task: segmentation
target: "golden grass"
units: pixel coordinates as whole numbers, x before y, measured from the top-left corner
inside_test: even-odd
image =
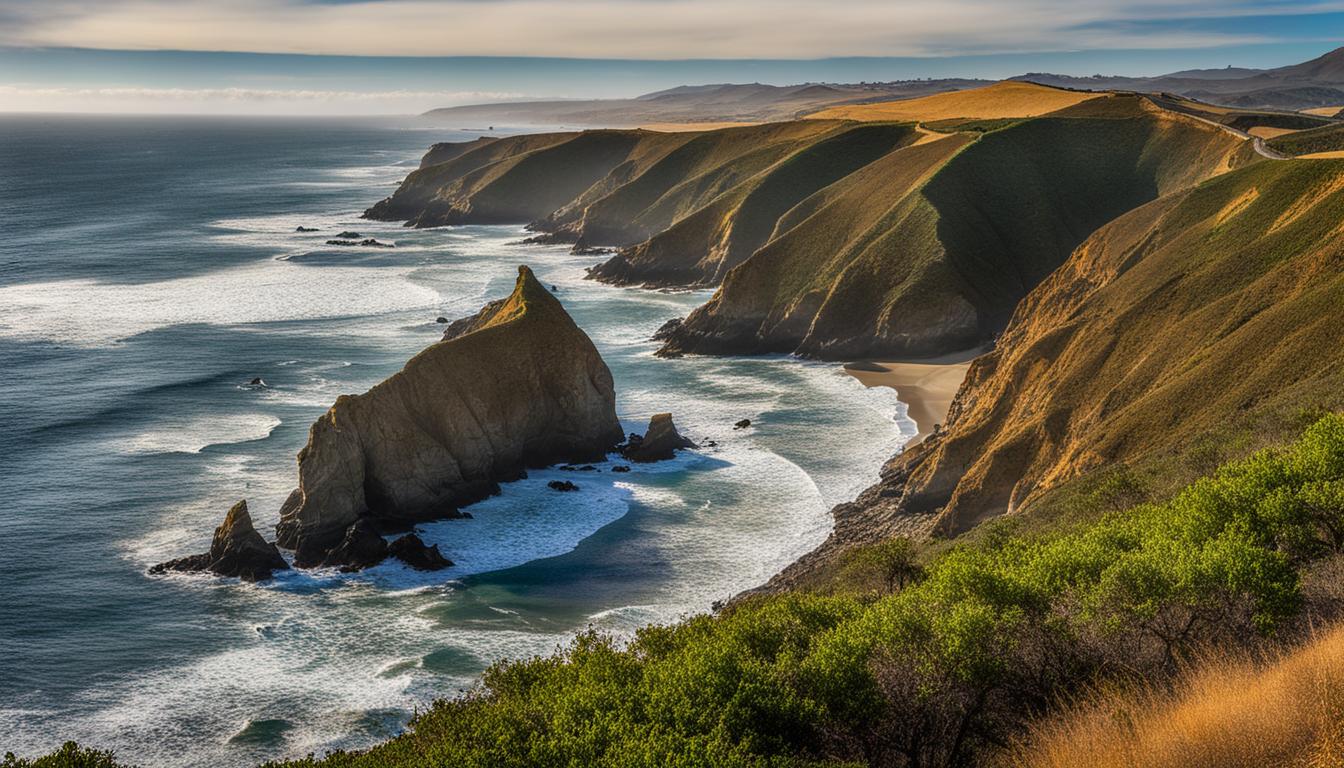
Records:
[[[1061,110],[1104,95],[1098,93],[1076,92],[1018,81],[1003,81],[986,87],[897,101],[831,107],[807,116],[811,119],[845,119],[865,121],[926,121],[965,118],[988,119],[1031,117]]]
[[[1316,768],[1344,765],[1344,630],[1341,626],[1300,649],[1264,666],[1227,658],[1210,659],[1173,692],[1149,691],[1103,695],[1059,718],[1036,726],[1027,741],[1006,763],[1017,768],[1259,768],[1269,766]]]
[[[746,127],[759,125],[759,122],[743,122],[722,121],[718,122],[658,122],[639,125],[640,129],[644,130],[669,133],[706,131],[730,128]]]
[[[1247,131],[1250,135],[1265,139],[1269,139],[1296,132],[1302,129],[1295,129],[1279,128],[1264,126],[1257,126],[1251,128]]]
[[[1344,109],[1344,105],[1334,106],[1320,107],[1301,110],[1303,114],[1318,116],[1332,117],[1339,112]]]
[[[1330,151],[1306,154],[1295,156],[1294,159],[1344,159],[1344,150],[1337,150],[1335,151]]]

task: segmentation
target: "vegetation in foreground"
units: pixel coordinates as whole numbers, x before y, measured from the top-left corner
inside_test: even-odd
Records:
[[[715,766],[964,765],[998,752],[1062,697],[1093,685],[1167,681],[1209,649],[1253,651],[1299,636],[1307,621],[1332,618],[1338,599],[1313,594],[1303,581],[1344,550],[1344,414],[1319,419],[1296,443],[1226,464],[1165,502],[1139,505],[1072,529],[1027,535],[992,530],[921,565],[909,545],[888,543],[856,555],[853,564],[877,588],[833,595],[793,594],[761,598],[712,616],[644,629],[627,646],[597,633],[583,633],[561,654],[493,665],[477,690],[463,699],[439,701],[416,719],[406,734],[363,753],[341,753],[285,764],[292,767],[463,766]],[[3,768],[111,768],[111,756],[70,746],[34,762],[7,757]],[[1044,744],[1069,738],[1068,726],[1040,732]]]
[[[1295,766],[1313,768],[1344,765],[1344,628],[1337,628],[1301,649],[1266,664],[1258,664],[1230,655],[1202,659],[1197,672],[1173,690],[1149,687],[1135,692],[1110,692],[1098,695],[1059,718],[1031,728],[1031,740],[1010,762],[1014,768],[1180,768],[1187,766],[1221,766],[1225,768],[1259,768],[1263,766]]]

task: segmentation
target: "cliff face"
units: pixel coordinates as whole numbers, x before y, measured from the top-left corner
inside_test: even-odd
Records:
[[[1047,491],[1093,469],[1177,449],[1230,425],[1255,425],[1257,418],[1283,422],[1299,409],[1344,407],[1344,245],[1340,239],[1344,214],[1344,163],[1337,161],[1288,161],[1259,164],[1137,209],[1098,231],[1021,304],[995,351],[975,361],[954,406],[946,434],[910,475],[903,504],[911,512],[937,512],[940,529],[957,534],[990,517],[1023,509]]]
[[[993,351],[974,360],[942,432],[896,457],[883,469],[881,481],[852,502],[835,507],[836,529],[825,545],[774,579],[774,589],[800,583],[824,569],[845,548],[895,535],[958,534],[999,515],[1026,512],[1052,492],[1099,470],[1144,463],[1181,464],[1200,446],[1273,430],[1319,409],[1344,410],[1344,176],[1344,160],[1295,160],[1256,164],[1140,207],[1098,230],[1024,300]]]
[[[459,223],[528,222],[552,240],[621,250],[590,273],[599,281],[653,287],[721,286],[719,292],[666,339],[664,354],[790,352],[826,359],[933,355],[980,345],[1001,332],[1018,301],[1098,227],[1129,209],[1256,159],[1248,142],[1195,118],[1160,108],[1143,96],[1076,94],[1027,84],[1011,84],[895,104],[930,125],[815,119],[681,134],[612,130],[499,139],[462,152],[459,144],[437,152],[448,159],[411,174],[394,195],[367,213],[375,218],[403,218],[418,226]],[[960,111],[995,119],[947,119]],[[855,114],[882,114],[873,106],[855,107]],[[1043,116],[1013,119],[1014,112]]]
[[[280,545],[298,550],[295,561],[302,565],[318,564],[356,522],[364,519],[390,531],[421,520],[456,516],[458,507],[496,492],[498,482],[519,478],[527,467],[600,459],[623,438],[615,412],[612,376],[591,342],[527,268],[522,266],[514,292],[505,300],[491,303],[450,338],[423,350],[399,372],[362,395],[342,396],[310,429],[309,442],[298,454],[299,485],[284,505],[277,531]]]
[[[1216,128],[1158,110],[1137,97],[1113,96],[1095,99],[1049,116],[1020,121],[976,137],[966,133],[902,148],[803,201],[780,220],[773,238],[727,275],[713,299],[690,315],[664,348],[664,354],[790,352],[827,359],[932,355],[976,345],[1000,332],[1017,303],[1099,225],[1159,195],[1189,186],[1250,159],[1246,143]]]

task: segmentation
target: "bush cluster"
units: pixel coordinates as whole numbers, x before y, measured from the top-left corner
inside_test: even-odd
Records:
[[[878,575],[876,592],[837,595],[785,594],[741,602],[718,616],[698,616],[674,625],[648,627],[625,644],[596,632],[582,633],[559,655],[496,663],[471,695],[437,702],[401,736],[364,753],[338,753],[285,765],[332,768],[390,766],[713,766],[968,765],[1007,742],[1032,717],[1086,684],[1118,678],[1151,679],[1174,672],[1182,660],[1212,643],[1224,648],[1285,632],[1301,608],[1300,572],[1305,564],[1344,548],[1344,416],[1329,414],[1293,444],[1225,465],[1166,501],[1119,510],[1073,529],[1026,536],[993,530],[972,543],[956,544],[925,566],[914,565],[909,544],[885,543],[854,560]]]

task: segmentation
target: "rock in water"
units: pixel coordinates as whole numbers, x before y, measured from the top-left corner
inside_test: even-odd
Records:
[[[279,545],[296,549],[300,565],[319,564],[358,519],[367,518],[383,531],[405,529],[418,521],[459,516],[458,507],[496,493],[499,482],[521,478],[528,467],[601,460],[621,439],[611,374],[590,340],[527,267],[520,267],[515,289],[507,299],[490,303],[468,323],[451,323],[445,340],[426,348],[397,373],[362,395],[343,396],[311,427],[308,444],[298,453],[299,486],[284,504],[277,530]]]
[[[274,544],[266,542],[254,527],[245,501],[240,501],[227,512],[224,522],[216,529],[209,553],[180,558],[153,566],[149,572],[156,574],[172,571],[189,572],[207,571],[223,576],[238,577],[246,581],[258,581],[270,578],[274,570],[287,570],[289,566]]]
[[[361,570],[378,564],[388,556],[389,546],[374,524],[368,518],[361,518],[346,529],[344,536],[337,546],[329,550],[320,565],[324,567],[337,567],[346,572]]]
[[[571,481],[566,480],[562,481],[551,481],[546,485],[553,490],[561,492],[572,492],[580,490],[580,487]]]
[[[694,442],[680,435],[677,431],[670,413],[660,413],[652,417],[645,435],[637,441],[633,437],[621,453],[630,461],[647,463],[669,459],[673,457],[677,449],[698,447]]]
[[[399,559],[416,570],[433,571],[453,566],[453,562],[442,555],[437,544],[429,547],[414,533],[400,537],[389,546],[389,554]]]

